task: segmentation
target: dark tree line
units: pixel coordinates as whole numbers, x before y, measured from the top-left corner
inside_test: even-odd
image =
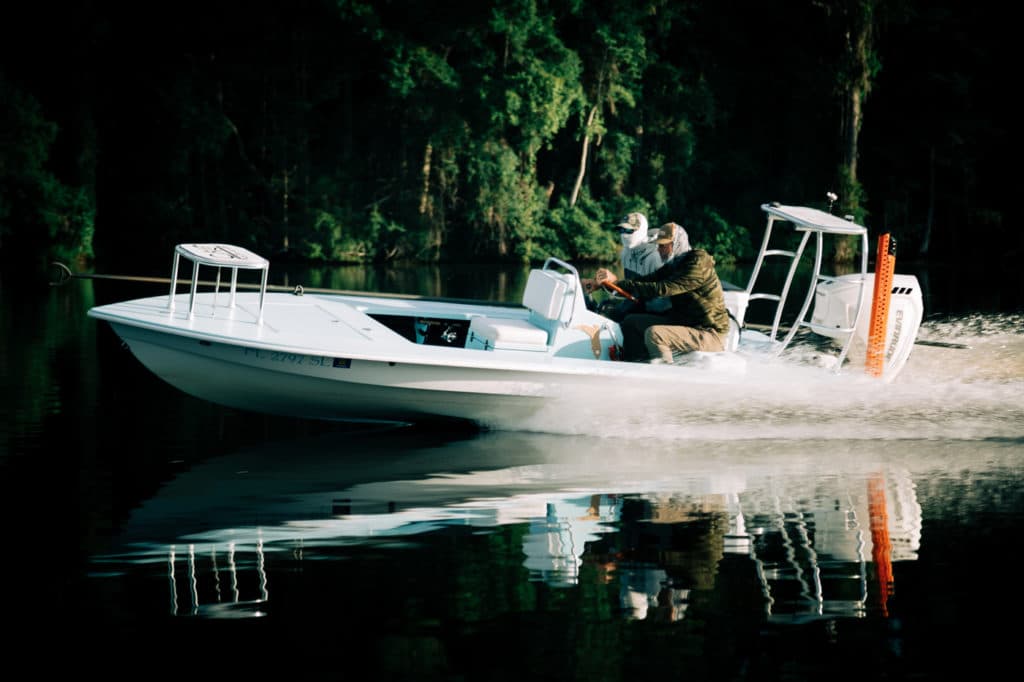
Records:
[[[120,260],[185,241],[232,241],[269,256],[336,262],[541,259],[548,254],[581,261],[613,258],[617,240],[608,228],[621,213],[642,209],[655,224],[674,219],[721,259],[746,259],[761,225],[760,204],[770,200],[826,206],[826,191],[840,193],[837,212],[854,214],[874,231],[893,231],[904,253],[940,258],[998,249],[1018,253],[1022,242],[1007,176],[1010,122],[1003,94],[1008,88],[1010,23],[994,3],[914,0],[632,1],[597,0],[383,1],[224,2],[161,5],[43,2],[10,8],[0,39],[0,257],[6,262]]]

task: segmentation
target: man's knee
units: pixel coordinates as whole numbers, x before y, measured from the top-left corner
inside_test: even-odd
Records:
[[[645,333],[645,343],[650,347],[669,348],[676,352],[685,353],[700,349],[699,345],[691,334],[680,332],[686,329],[681,327],[674,329],[664,326],[654,326],[647,329]]]

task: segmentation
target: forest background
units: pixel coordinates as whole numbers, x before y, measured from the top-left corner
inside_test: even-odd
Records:
[[[1017,30],[1001,4],[952,0],[716,0],[453,0],[446,2],[307,0],[292,2],[65,3],[44,0],[5,7],[0,38],[0,259],[6,268],[59,260],[83,266],[128,260],[190,241],[237,243],[271,258],[326,263],[530,262],[552,255],[573,261],[611,261],[619,248],[612,226],[628,211],[644,211],[653,225],[675,220],[722,262],[750,258],[762,224],[761,204],[770,201],[828,207],[826,191],[840,195],[833,212],[853,215],[875,234],[889,230],[900,244],[901,258],[1020,257],[1024,243],[1011,180],[1010,33]]]

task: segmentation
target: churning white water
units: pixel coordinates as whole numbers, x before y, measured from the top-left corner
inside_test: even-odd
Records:
[[[525,424],[528,430],[552,433],[585,434],[602,437],[639,437],[661,440],[831,439],[953,439],[1020,438],[1024,433],[1024,315],[979,315],[924,321],[918,343],[902,372],[888,384],[867,375],[853,356],[846,367],[826,383],[807,384],[783,364],[740,387],[644,386],[623,385],[599,394],[569,395]]]

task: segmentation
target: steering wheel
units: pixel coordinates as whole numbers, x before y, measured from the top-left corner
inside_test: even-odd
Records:
[[[636,297],[626,291],[612,282],[604,281],[600,284],[608,289],[617,293],[633,303],[639,300]]]

